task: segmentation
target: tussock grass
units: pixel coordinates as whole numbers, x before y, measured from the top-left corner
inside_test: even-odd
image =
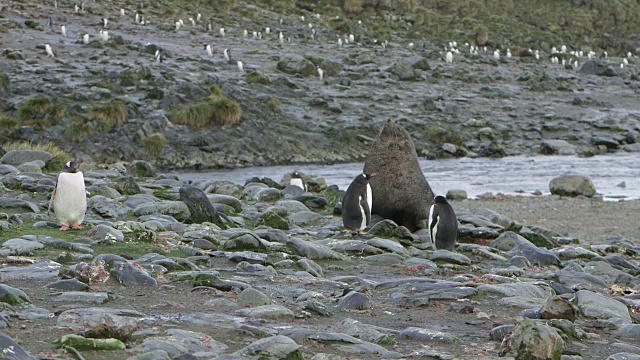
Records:
[[[16,118],[0,113],[0,130],[11,130],[15,128],[19,125],[19,121]]]
[[[22,125],[27,125],[32,126],[37,129],[45,129],[56,124],[65,114],[65,107],[61,104],[57,104],[50,98],[46,96],[36,96],[25,101],[19,109],[18,112],[18,119]]]
[[[247,73],[245,76],[245,81],[250,84],[259,83],[264,85],[268,85],[272,84],[270,78],[263,73],[259,71],[252,71],[254,72]]]
[[[170,121],[176,124],[182,125],[186,125],[193,128],[203,128],[214,125],[236,125],[240,123],[242,111],[238,103],[224,96],[220,88],[215,85],[209,88],[211,95],[183,109],[172,112],[169,116]]]
[[[49,142],[39,143],[33,143],[22,141],[17,141],[13,142],[10,142],[4,145],[5,150],[9,151],[14,150],[39,150],[47,152],[53,155],[53,158],[46,164],[45,171],[59,171],[63,169],[65,163],[71,159],[70,154],[63,150],[53,143]]]
[[[267,102],[267,107],[272,111],[277,113],[281,112],[281,103],[279,99],[274,97]]]
[[[126,104],[121,101],[114,101],[107,104],[100,104],[92,105],[89,114],[90,118],[97,121],[99,130],[105,132],[117,126],[122,124],[126,121],[127,117]]]
[[[85,136],[93,134],[94,130],[88,122],[84,118],[80,117],[71,118],[64,131],[65,138],[71,141],[76,141]]]
[[[343,7],[343,11],[344,9],[345,13],[352,14],[359,14],[363,11],[363,7],[365,2],[364,0],[344,0]]]
[[[158,157],[168,142],[165,136],[161,133],[155,133],[143,139],[142,143],[146,152],[150,155],[154,157]]]

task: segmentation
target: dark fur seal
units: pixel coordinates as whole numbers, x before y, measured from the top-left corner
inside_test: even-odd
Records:
[[[429,215],[429,210],[434,198],[434,194],[420,168],[414,143],[409,133],[401,126],[390,120],[386,120],[364,164],[364,173],[378,172],[376,176],[370,180],[373,201],[372,212],[406,227],[413,232],[426,227]]]

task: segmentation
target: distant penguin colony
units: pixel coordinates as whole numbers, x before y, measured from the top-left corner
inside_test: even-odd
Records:
[[[455,247],[455,242],[457,238],[458,227],[456,215],[452,207],[443,196],[436,196],[433,204],[430,209],[429,216],[429,223],[428,225],[429,233],[432,244],[434,250],[445,250],[454,251]]]
[[[344,227],[352,232],[352,234],[363,234],[363,230],[370,225],[371,220],[372,196],[371,186],[369,184],[369,180],[377,173],[369,173],[371,174],[362,173],[355,178],[345,192],[342,203],[342,215]]]
[[[78,163],[71,161],[65,164],[63,171],[59,174],[57,183],[51,196],[50,207],[53,206],[54,212],[61,226],[59,230],[64,231],[71,229],[82,229],[82,223],[84,219],[86,211],[86,194],[83,174],[79,169]]]

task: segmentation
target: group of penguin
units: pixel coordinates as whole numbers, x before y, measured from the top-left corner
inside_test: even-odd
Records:
[[[372,206],[373,202],[371,186],[369,182],[377,173],[363,173],[355,177],[347,189],[342,199],[342,218],[345,229],[349,230],[356,235],[363,235],[365,230],[371,223]],[[444,196],[435,196],[429,212],[428,229],[433,248],[438,251],[442,249],[452,251],[454,250],[458,231],[458,224],[455,212]],[[288,185],[298,186],[307,192],[307,186],[299,172],[295,171],[289,175],[292,176]]]
[[[60,230],[65,231],[71,229],[83,229],[81,224],[84,219],[86,211],[86,194],[83,174],[76,162],[72,161],[66,163],[62,172],[60,173],[50,201],[49,210],[53,207],[56,216],[61,225]],[[354,234],[364,234],[364,229],[371,224],[371,213],[373,202],[371,185],[369,183],[372,177],[376,176],[376,172],[367,174],[363,173],[355,177],[347,189],[342,200],[342,216],[344,227]],[[429,212],[428,229],[433,247],[437,250],[444,249],[452,251],[454,249],[457,236],[457,221],[455,213],[452,207],[443,196],[436,196]],[[299,172],[295,171],[291,175],[290,185],[297,186],[307,192],[307,186]]]

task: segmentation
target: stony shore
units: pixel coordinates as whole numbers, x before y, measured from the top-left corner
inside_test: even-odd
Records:
[[[190,223],[193,216],[178,191],[183,184],[172,177],[157,177],[148,162],[116,163],[103,169],[85,171],[89,205],[84,231],[59,232],[45,212],[56,174],[21,172],[9,165],[0,165],[1,242],[0,299],[2,307],[0,345],[7,359],[359,359],[471,359],[509,357],[528,359],[640,359],[638,314],[639,270],[638,224],[640,201],[610,203],[587,198],[535,197],[500,197],[452,202],[461,225],[457,252],[433,251],[424,232],[412,233],[388,221],[376,219],[368,235],[355,238],[345,232],[334,208],[342,193],[334,187],[318,187],[313,195],[268,179],[249,179],[244,186],[205,180],[190,184],[204,191],[214,206],[236,224],[230,228],[223,222]]]
[[[291,164],[353,162],[363,160],[384,119],[392,118],[411,132],[420,156],[431,158],[456,157],[497,157],[521,154],[580,154],[585,156],[616,151],[640,152],[637,142],[640,132],[639,79],[634,47],[611,52],[608,59],[590,63],[585,54],[595,50],[599,58],[605,50],[588,44],[570,44],[566,53],[554,54],[548,41],[533,38],[527,46],[501,33],[489,35],[488,49],[471,55],[468,33],[443,41],[415,34],[411,24],[417,24],[416,14],[373,13],[362,19],[314,13],[302,7],[284,15],[268,7],[242,3],[227,13],[188,3],[175,5],[152,2],[138,12],[147,19],[144,26],[134,21],[135,6],[125,2],[87,2],[85,11],[76,12],[71,4],[63,3],[56,9],[48,2],[13,2],[3,7],[0,74],[0,141],[54,142],[83,163],[110,163],[144,158],[160,169],[199,169]],[[197,103],[203,107],[233,103],[230,113],[202,117],[198,126],[183,125],[178,114]],[[451,65],[444,62],[447,41],[459,42]],[[109,18],[109,40],[101,41],[98,32],[103,17]],[[354,34],[354,42],[338,47],[336,40]],[[549,62],[552,55],[567,60],[567,67]],[[57,56],[48,59],[43,44],[49,43]],[[202,20],[193,27],[188,19],[202,11]],[[246,72],[239,72],[235,62],[242,58]],[[180,18],[186,24],[177,31],[173,22]],[[265,32],[262,39],[251,38],[253,31]],[[153,61],[157,50],[163,55],[163,63]],[[223,49],[231,50],[231,61],[224,60]],[[324,79],[318,79],[316,65],[323,69]],[[204,50],[205,44],[213,46],[213,57]],[[539,61],[527,47],[541,51]],[[214,30],[205,32],[204,27],[210,19]],[[572,56],[568,51],[583,51],[583,57]],[[61,36],[60,25],[66,25],[67,37]],[[496,61],[493,50],[500,50],[503,56]],[[89,44],[82,43],[84,33],[90,35]],[[195,108],[187,120],[197,121]],[[278,42],[279,30],[287,40]],[[210,102],[210,96],[227,101]],[[309,22],[317,32],[313,39]],[[217,30],[225,27],[224,38]],[[508,48],[515,54],[506,58]],[[633,56],[623,61],[630,50]]]

